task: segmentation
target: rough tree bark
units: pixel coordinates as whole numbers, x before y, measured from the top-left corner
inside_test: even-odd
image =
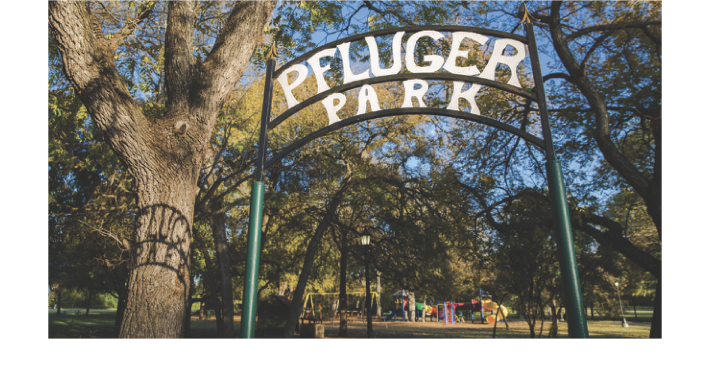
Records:
[[[193,55],[193,33],[197,2],[169,2],[165,38],[165,62],[166,112],[161,118],[148,119],[133,99],[114,62],[114,52],[127,36],[119,33],[110,41],[101,33],[99,21],[92,15],[90,2],[49,2],[49,27],[62,56],[65,73],[97,127],[132,176],[137,196],[136,224],[133,254],[135,263],[129,278],[127,305],[119,336],[125,338],[174,338],[183,336],[185,308],[189,299],[189,258],[196,186],[203,156],[219,110],[246,67],[262,30],[275,5],[275,1],[235,2],[228,19],[204,62],[198,62]],[[127,30],[140,20],[126,24]]]

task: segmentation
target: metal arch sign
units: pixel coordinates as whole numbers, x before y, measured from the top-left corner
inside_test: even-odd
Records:
[[[459,26],[410,26],[365,33],[338,40],[315,49],[289,62],[276,71],[274,59],[267,60],[265,85],[256,169],[252,193],[248,233],[247,267],[245,275],[244,300],[241,328],[241,338],[253,338],[255,333],[256,299],[264,185],[262,171],[310,141],[346,126],[371,119],[402,115],[423,114],[444,116],[468,120],[488,125],[513,134],[544,151],[547,159],[548,182],[552,201],[570,333],[571,337],[588,337],[586,322],[566,200],[566,191],[562,179],[560,163],[555,158],[535,37],[531,23],[526,23],[526,36],[480,28]],[[475,98],[482,85],[512,93],[536,102],[540,110],[542,139],[513,126],[480,114]],[[283,148],[266,161],[266,134],[302,109],[319,102],[323,105],[328,116],[329,124]],[[490,58],[482,71],[475,66],[457,66],[457,58],[468,58],[468,50],[462,50],[461,45],[466,38],[484,46],[492,40],[493,48]],[[451,98],[446,108],[432,108],[425,106],[424,97],[428,89],[427,80],[454,81]],[[371,84],[402,81],[405,88],[400,108],[381,109],[376,91]],[[414,53],[418,41],[426,36],[435,41],[445,38],[442,32],[451,33],[451,50],[448,57],[432,54],[423,55],[423,64],[416,63]],[[370,55],[369,69],[354,73],[351,67],[350,43],[365,39]],[[343,83],[330,88],[324,76],[332,64],[322,65],[321,60],[335,57],[337,51],[341,55],[343,71]],[[530,56],[535,90],[533,94],[521,88],[516,69],[526,57],[526,45]],[[270,121],[274,79],[282,86],[288,109]],[[392,66],[381,68],[376,37],[392,35]],[[342,120],[337,113],[345,106],[347,98],[342,92],[359,87],[357,114]],[[299,102],[293,93],[307,78],[311,74],[316,79],[317,93]],[[511,76],[506,83],[495,80],[495,70],[500,63],[510,68]],[[461,98],[469,103],[471,111],[466,113],[459,108]],[[511,45],[516,51],[511,55],[505,55],[505,49]],[[406,33],[412,33],[404,43],[403,39]],[[465,83],[472,84],[464,91]],[[402,44],[405,48],[402,62]]]
[[[274,80],[280,85],[284,93],[288,109],[271,121],[269,116],[263,117],[267,132],[304,108],[320,102],[328,115],[329,125],[312,133],[277,152],[263,167],[268,167],[310,141],[345,126],[372,119],[398,115],[423,114],[446,116],[473,121],[492,126],[515,135],[546,152],[548,156],[553,157],[552,143],[546,143],[549,138],[546,134],[549,129],[546,118],[542,120],[543,139],[508,124],[480,114],[476,101],[476,95],[483,85],[505,91],[544,104],[544,91],[533,93],[522,89],[517,73],[518,66],[526,57],[526,44],[534,68],[540,68],[533,36],[525,36],[481,28],[458,26],[409,26],[400,28],[383,30],[356,35],[335,41],[310,51],[275,70],[275,62],[267,61],[265,96],[271,95]],[[425,106],[424,97],[429,87],[427,80],[453,81],[453,91],[447,108],[432,108]],[[405,89],[399,109],[381,109],[373,84],[402,81]],[[461,45],[466,39],[481,45],[493,43],[492,54],[482,71],[476,66],[457,66],[457,58],[468,58],[468,49],[462,50]],[[418,41],[426,37],[436,41],[445,38],[444,33],[451,33],[451,51],[447,57],[434,54],[425,55],[423,64],[416,63],[414,53]],[[351,69],[350,44],[364,39],[369,49],[370,60],[368,69],[356,73]],[[322,65],[320,61],[334,58],[339,51],[344,72],[342,83],[333,87],[329,86],[324,76],[331,64]],[[355,116],[345,119],[338,117],[338,111],[344,107],[347,99],[343,92],[360,87],[358,95],[358,110]],[[391,36],[392,65],[386,69],[380,66],[378,46],[375,37]],[[299,103],[293,92],[310,76],[316,79],[317,93]],[[505,64],[512,72],[507,83],[495,80],[495,69],[500,64]],[[470,112],[461,111],[459,104],[461,99],[467,101],[471,108]],[[516,49],[515,55],[505,55],[505,49],[510,46]],[[263,114],[271,111],[270,102],[265,100]],[[471,87],[464,91],[465,83],[470,83]],[[407,32],[411,34],[405,42],[404,37]],[[405,54],[402,62],[402,48]]]

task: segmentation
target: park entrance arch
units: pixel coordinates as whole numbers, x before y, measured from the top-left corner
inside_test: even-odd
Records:
[[[538,53],[532,24],[525,18],[525,36],[481,28],[458,26],[413,26],[370,32],[334,41],[309,52],[276,69],[273,56],[267,60],[265,84],[255,177],[252,186],[248,230],[248,243],[241,331],[241,338],[253,338],[255,333],[256,302],[264,192],[263,174],[264,170],[311,141],[346,126],[373,119],[392,116],[425,114],[457,118],[488,125],[517,136],[544,152],[546,159],[546,169],[552,206],[570,337],[588,338],[585,308],[583,304],[574,248],[571,225],[560,163],[555,156]],[[538,103],[542,138],[516,127],[480,114],[474,98],[482,86],[498,89],[524,97]],[[278,151],[267,161],[266,156],[267,132],[303,109],[318,102],[322,103],[328,115],[329,125],[307,135]],[[492,42],[493,48],[489,61],[482,71],[475,66],[462,67],[457,65],[457,57],[468,58],[468,52],[459,48],[464,39],[470,39],[481,45]],[[404,100],[400,108],[380,109],[375,89],[371,84],[400,81],[404,83]],[[424,55],[424,64],[416,64],[414,51],[418,40],[425,37],[435,40],[444,39],[444,33],[451,33],[451,49],[448,59],[438,55]],[[427,80],[453,81],[451,100],[446,108],[430,108],[425,106],[423,97],[428,87]],[[357,74],[351,69],[349,47],[351,43],[364,39],[370,50],[370,68]],[[335,56],[336,52],[340,52],[343,70],[343,83],[334,87],[328,86],[323,75],[330,68],[330,64],[322,65],[321,59]],[[337,112],[345,105],[346,97],[342,92],[360,87],[357,115],[341,120]],[[375,38],[392,35],[392,65],[388,68],[381,68]],[[280,83],[289,108],[271,121],[271,111],[274,80]],[[535,87],[531,92],[521,88],[516,70],[528,53]],[[300,103],[292,93],[310,74],[317,80],[318,92]],[[495,70],[500,63],[509,67],[511,75],[507,83],[495,80]],[[460,99],[467,100],[471,109],[468,113],[459,109]],[[402,62],[402,44],[406,46]],[[511,46],[515,49],[512,53],[505,49]],[[471,84],[465,91],[465,83]]]

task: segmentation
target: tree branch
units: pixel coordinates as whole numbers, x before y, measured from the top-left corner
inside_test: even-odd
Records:
[[[661,21],[649,21],[645,22],[635,22],[617,23],[602,25],[591,26],[586,28],[581,29],[571,34],[566,37],[566,41],[571,41],[584,35],[588,34],[592,32],[607,31],[611,32],[621,30],[633,28],[642,29],[646,29],[650,26],[657,25],[661,26]],[[553,5],[553,9],[555,8]]]
[[[645,34],[659,49],[659,52],[662,45],[662,40],[658,37],[657,37],[653,34],[652,33],[648,27],[649,26],[645,26],[641,29]]]
[[[105,134],[112,148],[129,168],[144,165],[140,160],[152,155],[149,150],[147,141],[141,131],[149,128],[148,121],[133,99],[122,76],[118,73],[107,41],[96,27],[94,18],[86,2],[49,2],[49,27],[61,54],[65,73],[97,127]]]
[[[251,1],[235,3],[226,24],[218,36],[210,53],[197,71],[197,78],[193,95],[193,107],[202,113],[217,113],[241,77],[256,45],[261,38],[261,33],[275,6],[277,1]]]
[[[551,79],[558,78],[558,79],[562,79],[570,83],[572,83],[572,81],[570,77],[570,75],[564,73],[558,72],[556,73],[548,74],[543,77],[543,82],[545,82]]]
[[[154,2],[141,3],[137,16],[125,24],[114,36],[109,42],[110,51],[114,52],[123,42],[129,36],[137,29],[139,24],[149,17],[156,6],[157,2],[153,1]]]
[[[623,227],[612,219],[581,210],[574,206],[570,206],[570,216],[573,229],[584,232],[592,237],[598,244],[606,246],[623,255],[629,260],[655,276],[660,278],[661,270],[661,261],[632,243],[625,237]],[[549,214],[542,218],[523,223],[503,223],[496,221],[491,212],[495,208],[503,204],[508,207],[516,200],[521,200],[525,198],[535,198],[541,205],[549,203],[548,197],[531,189],[525,189],[514,195],[502,199],[490,205],[485,200],[482,194],[477,190],[455,179],[455,183],[473,195],[483,209],[477,216],[485,216],[487,222],[495,229],[502,232],[516,229],[521,230],[533,225],[553,228],[553,221]],[[595,226],[601,226],[607,230],[603,230]]]
[[[583,95],[587,100],[595,115],[595,125],[592,134],[606,160],[649,204],[648,195],[649,180],[617,149],[611,138],[611,131],[609,125],[609,116],[603,96],[597,91],[590,80],[584,75],[582,67],[578,64],[568,45],[568,39],[563,35],[560,20],[560,10],[562,3],[555,0],[552,4],[551,10],[550,31],[553,45],[563,64],[570,74],[570,81],[578,87]]]
[[[584,58],[581,63],[580,68],[582,74],[586,74],[586,65],[596,49],[600,47],[607,38],[614,32],[609,31],[597,38],[592,46],[586,54]]]
[[[193,55],[193,34],[195,13],[197,6],[196,2],[188,1],[170,2],[168,6],[167,26],[165,34],[165,83],[167,100],[166,107],[168,112],[182,112],[188,110],[188,105],[191,85],[195,68],[196,61]]]
[[[408,19],[403,16],[397,12],[393,11],[383,11],[377,8],[373,5],[371,1],[364,1],[364,5],[369,9],[378,13],[382,15],[387,15],[387,14],[391,15],[395,17],[402,22],[407,25],[415,25],[415,23]]]

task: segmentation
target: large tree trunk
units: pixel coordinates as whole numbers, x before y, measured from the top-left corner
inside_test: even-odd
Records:
[[[174,184],[167,189],[160,186],[151,187],[141,186],[141,181],[137,181],[139,198],[136,234],[136,264],[130,273],[126,311],[119,337],[182,337],[183,333],[185,309],[188,304],[190,283],[189,274],[189,260],[195,185],[197,172],[177,174],[153,180],[158,184]]]
[[[224,214],[217,213],[210,216],[210,222],[214,238],[217,260],[219,267],[221,283],[222,312],[222,319],[224,335],[225,338],[234,338],[234,313],[232,283],[231,266],[226,233],[226,225],[224,219]],[[221,198],[215,206],[215,210],[221,208],[223,204]]]
[[[181,337],[185,331],[183,321],[189,293],[189,250],[192,231],[194,200],[198,175],[218,112],[241,76],[261,35],[253,33],[261,31],[275,5],[273,1],[235,3],[228,19],[204,62],[198,62],[193,55],[193,31],[197,7],[195,2],[169,2],[165,33],[165,84],[167,97],[165,114],[161,118],[148,119],[132,97],[114,62],[115,51],[151,10],[126,24],[110,41],[102,34],[99,23],[91,13],[91,3],[71,2],[49,2],[49,26],[62,56],[65,73],[97,127],[101,130],[112,149],[127,167],[134,180],[137,198],[134,262],[128,285],[128,299],[120,337],[131,338],[160,337]]]

